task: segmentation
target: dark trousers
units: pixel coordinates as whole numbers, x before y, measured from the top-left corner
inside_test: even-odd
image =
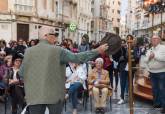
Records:
[[[108,69],[105,69],[109,72],[110,84],[113,89],[113,65],[114,64],[110,65]]]
[[[17,107],[19,106],[20,107],[23,109],[24,108],[26,104],[24,98],[24,88],[16,85],[12,85],[14,86],[10,87],[11,94],[11,98],[12,112],[14,114],[16,114],[18,109]]]
[[[72,105],[75,110],[77,108],[78,100],[78,92],[81,87],[82,87],[82,84],[80,82],[76,82],[70,86],[69,90],[69,94],[72,101]]]
[[[114,73],[115,81],[115,86],[117,89],[118,85],[119,75],[119,70],[118,69],[114,69]]]
[[[31,105],[27,108],[29,108],[29,114],[45,114],[46,106],[49,110],[49,114],[61,114],[62,113],[62,109],[63,105],[61,101],[57,102],[59,103],[53,104],[45,104]]]
[[[126,88],[126,84],[128,80],[128,71],[121,71],[120,74],[120,78],[121,92],[121,99],[124,99],[124,95]]]
[[[150,73],[152,86],[153,96],[154,100],[153,98],[154,105],[161,105],[164,109],[165,107],[165,72],[161,72],[163,73]]]

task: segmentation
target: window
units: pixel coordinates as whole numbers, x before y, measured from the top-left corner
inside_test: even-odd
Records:
[[[44,9],[47,9],[47,0],[44,0],[43,5],[44,5]]]
[[[117,13],[120,14],[120,10],[117,10]]]
[[[94,0],[92,0],[91,4],[94,4]]]
[[[55,10],[55,4],[54,0],[52,0],[52,12],[56,11]]]
[[[28,13],[32,12],[33,8],[33,4],[34,0],[16,0],[14,6],[16,11],[19,12],[28,12]]]
[[[91,21],[91,28],[94,28],[94,21]]]
[[[120,1],[118,1],[118,5],[121,5]]]
[[[114,19],[115,18],[112,18],[112,22]]]
[[[114,9],[112,9],[112,13],[114,13]]]
[[[120,22],[120,19],[117,19],[118,22]]]
[[[58,2],[56,0],[56,7],[55,5],[56,11],[56,17],[58,17]]]
[[[91,11],[93,15],[94,13],[94,8],[91,8]]]

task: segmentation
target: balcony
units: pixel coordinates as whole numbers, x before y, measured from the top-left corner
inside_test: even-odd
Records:
[[[14,13],[18,14],[19,15],[33,16],[35,14],[34,9],[35,8],[31,5],[18,4],[14,4]]]

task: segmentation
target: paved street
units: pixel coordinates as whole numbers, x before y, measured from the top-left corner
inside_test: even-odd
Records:
[[[160,110],[153,109],[152,106],[152,102],[140,99],[141,98],[137,98],[135,104],[135,113],[133,114],[160,114]],[[121,105],[117,105],[117,101],[119,100],[119,92],[113,95],[112,106],[112,111],[109,111],[105,114],[129,114],[129,112],[128,103]],[[89,102],[87,108],[87,109],[85,112],[83,108],[82,110],[82,105],[79,105],[78,110],[79,113],[77,114],[94,114],[94,112],[91,112],[90,109]],[[66,113],[64,110],[63,113],[64,114],[71,114],[71,104],[69,103],[67,103],[67,109]],[[4,105],[2,104],[0,104],[0,114],[4,114]],[[10,108],[9,103],[7,109],[7,114],[11,114],[10,112]],[[48,113],[49,112],[45,113],[48,114]]]

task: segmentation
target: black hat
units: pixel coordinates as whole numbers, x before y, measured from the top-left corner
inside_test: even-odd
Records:
[[[109,48],[108,49],[106,52],[108,55],[111,55],[116,53],[121,47],[121,40],[120,36],[116,35],[117,34],[107,32],[106,34],[101,41],[100,44],[103,44],[108,43]]]
[[[13,63],[16,59],[23,59],[24,57],[25,56],[21,53],[15,53],[12,58]]]

